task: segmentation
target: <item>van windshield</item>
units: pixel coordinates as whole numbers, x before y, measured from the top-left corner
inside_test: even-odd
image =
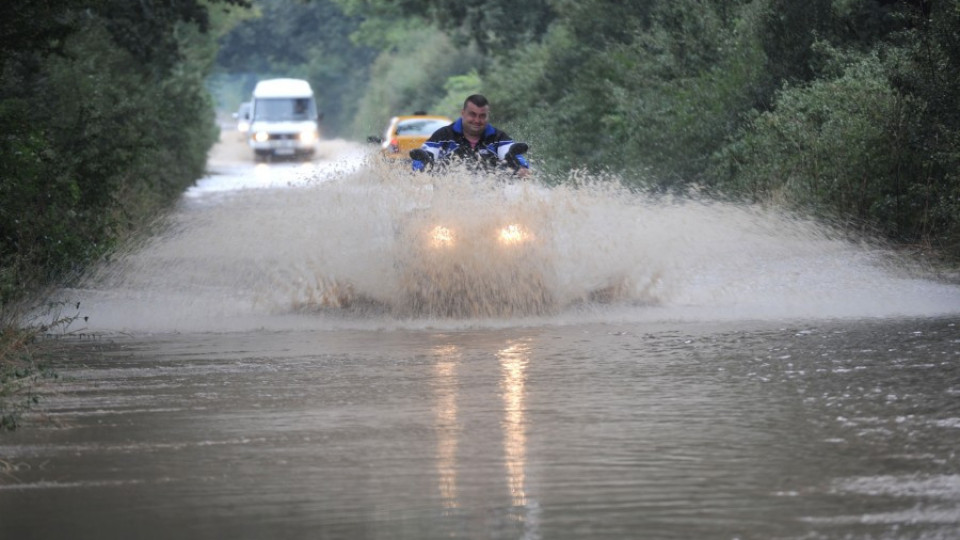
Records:
[[[310,98],[269,98],[265,99],[257,99],[254,109],[255,120],[282,121],[293,121],[314,120],[317,116],[315,102]]]

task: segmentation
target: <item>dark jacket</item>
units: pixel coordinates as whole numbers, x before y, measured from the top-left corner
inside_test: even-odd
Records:
[[[454,123],[436,130],[421,148],[432,154],[434,162],[440,164],[445,163],[455,158],[463,161],[470,167],[480,167],[486,170],[495,168],[506,158],[509,151],[514,142],[506,133],[488,124],[479,142],[473,148],[463,133],[462,119],[457,119]],[[422,170],[426,164],[414,159],[413,166],[414,170]],[[516,156],[518,164],[523,167],[528,167],[526,160],[521,156]]]

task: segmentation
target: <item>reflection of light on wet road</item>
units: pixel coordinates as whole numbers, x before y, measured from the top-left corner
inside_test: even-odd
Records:
[[[527,503],[525,470],[526,460],[525,405],[525,371],[529,356],[529,346],[518,342],[498,352],[501,368],[501,387],[505,413],[503,423],[504,435],[505,457],[509,486],[514,507],[524,507]]]
[[[459,506],[457,490],[456,463],[458,442],[457,395],[457,365],[460,361],[460,350],[455,346],[440,346],[433,350],[440,358],[433,368],[436,379],[436,403],[437,455],[437,468],[440,494],[444,508],[455,508]]]
[[[502,434],[506,482],[512,509],[510,515],[525,530],[523,538],[538,538],[538,505],[528,495],[527,477],[526,388],[526,370],[531,353],[528,343],[514,342],[497,352],[499,367],[499,388],[502,399],[503,413],[500,423]],[[459,371],[463,360],[463,352],[459,346],[445,345],[432,348],[436,361],[432,368],[434,379],[434,417],[437,440],[436,466],[439,495],[444,509],[463,509],[457,473],[464,464],[458,464],[461,414],[469,416],[471,411],[460,411],[458,403],[462,383]]]
[[[282,188],[306,185],[316,176],[314,163],[285,163],[281,164],[262,164],[242,166],[221,170],[200,179],[184,193],[187,198],[201,197],[206,194],[246,189]]]
[[[358,150],[352,150],[341,153],[329,160],[306,162],[284,162],[248,164],[238,163],[221,166],[199,180],[184,193],[187,198],[197,198],[206,194],[246,189],[280,188],[306,186],[357,170],[362,165],[365,152]]]

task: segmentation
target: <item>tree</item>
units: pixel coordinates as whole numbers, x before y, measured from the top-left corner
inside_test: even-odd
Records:
[[[172,202],[204,171],[206,152],[215,139],[210,101],[203,82],[213,60],[207,7],[213,4],[197,0],[145,0],[133,3],[116,0],[53,0],[46,2],[13,1],[3,4],[0,77],[0,177],[0,309],[39,287],[77,274],[89,263]],[[222,0],[220,6],[240,5],[244,0]]]
[[[518,46],[539,40],[545,33],[556,14],[551,0],[532,0],[521,2],[510,0],[486,0],[479,2],[463,2],[455,0],[336,0],[347,13],[392,21],[408,18],[420,18],[448,32],[462,48],[474,42],[482,54],[495,56],[508,54]]]

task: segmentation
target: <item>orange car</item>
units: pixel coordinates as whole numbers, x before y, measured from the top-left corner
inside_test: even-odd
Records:
[[[381,154],[390,159],[403,158],[409,159],[409,151],[419,147],[438,129],[452,123],[452,119],[444,116],[416,113],[412,115],[398,116],[392,118],[387,128],[384,138],[370,137],[371,142],[377,142],[381,144]]]

